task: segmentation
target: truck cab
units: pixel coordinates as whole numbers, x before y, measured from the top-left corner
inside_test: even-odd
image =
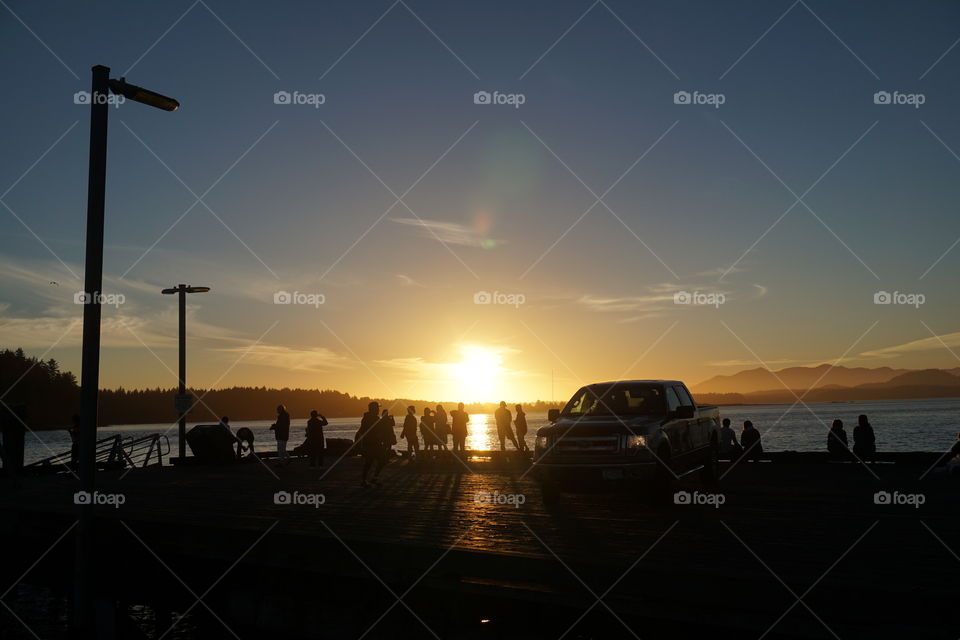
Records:
[[[606,480],[630,479],[658,479],[668,481],[699,470],[703,479],[709,481],[715,479],[719,425],[718,407],[698,405],[683,382],[674,380],[631,380],[590,384],[579,389],[562,409],[549,411],[550,424],[537,430],[534,462],[538,475],[544,479],[583,474]]]

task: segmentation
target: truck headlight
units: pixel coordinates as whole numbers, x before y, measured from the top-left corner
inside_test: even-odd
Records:
[[[537,436],[535,442],[535,448],[540,449],[546,449],[549,444],[549,438],[546,436]]]
[[[645,436],[637,435],[628,435],[625,439],[625,448],[630,449],[638,449],[646,447],[647,443]]]

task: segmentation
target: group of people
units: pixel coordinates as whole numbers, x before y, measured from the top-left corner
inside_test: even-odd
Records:
[[[719,453],[721,457],[728,457],[732,460],[742,457],[746,460],[758,460],[762,452],[761,435],[750,420],[744,420],[739,442],[733,429],[729,418],[723,418],[719,436]]]
[[[304,442],[296,448],[295,453],[306,456],[310,462],[310,466],[324,468],[323,459],[326,447],[323,428],[328,424],[327,419],[315,409],[310,412],[310,418],[307,422]],[[277,466],[284,466],[290,463],[290,455],[287,449],[290,436],[290,430],[291,422],[290,415],[285,406],[281,404],[277,406],[277,420],[269,427],[274,433],[276,442],[277,458]],[[230,420],[228,416],[223,416],[220,420],[220,426],[224,427],[234,438],[237,442],[237,458],[241,458],[243,451],[253,451],[253,432],[248,428],[241,428],[234,434],[230,426]]]
[[[420,451],[448,451],[451,443],[453,453],[464,455],[470,417],[464,409],[464,404],[460,403],[448,413],[439,403],[434,410],[426,406],[418,419],[415,406],[408,406],[399,437],[407,442],[407,450],[412,462]],[[379,483],[379,475],[389,458],[392,447],[397,444],[396,421],[386,408],[382,410],[378,402],[370,402],[354,438],[355,448],[363,458],[361,481],[363,487]],[[501,451],[506,449],[507,440],[519,451],[529,451],[524,439],[527,433],[526,415],[521,405],[515,405],[516,413],[514,417],[503,400],[494,414]],[[305,441],[295,449],[294,454],[306,455],[310,462],[310,466],[324,468],[323,459],[326,449],[323,429],[328,423],[327,419],[314,409],[307,423]],[[287,449],[290,436],[291,418],[283,404],[277,406],[277,420],[269,427],[274,433],[277,450],[277,465],[284,466],[290,463],[290,454]],[[229,418],[224,415],[220,424],[229,430]]]
[[[874,430],[865,414],[858,415],[857,424],[853,430],[853,444],[852,451],[854,458],[863,461],[872,461],[876,452],[876,440]],[[827,437],[827,448],[831,458],[842,459],[849,458],[851,450],[847,436],[842,420],[836,418],[832,424]]]
[[[839,460],[850,459],[852,451],[852,457],[859,461],[873,461],[876,450],[876,440],[873,428],[865,414],[860,414],[857,419],[857,425],[853,431],[853,448],[850,448],[847,434],[840,419],[834,419],[827,436],[827,450],[830,457]],[[723,418],[719,436],[719,452],[721,456],[733,459],[758,460],[763,451],[760,433],[749,419],[744,421],[739,442],[728,418]]]
[[[465,452],[465,444],[468,433],[467,426],[469,419],[469,415],[464,409],[464,403],[459,403],[456,409],[450,412],[449,417],[442,405],[438,404],[435,410],[425,407],[418,423],[415,406],[408,406],[400,437],[406,441],[411,458],[415,458],[420,449],[419,438],[423,439],[423,449],[427,451],[435,450],[447,450],[448,441],[452,438],[453,451]]]
[[[425,406],[418,422],[415,406],[408,406],[400,437],[406,441],[409,455],[413,458],[421,451],[420,440],[422,438],[424,451],[439,450],[448,450],[448,442],[452,437],[452,451],[464,454],[470,416],[464,409],[464,403],[459,403],[456,409],[450,412],[449,417],[443,406],[438,403],[434,411]],[[516,417],[512,415],[505,402],[501,400],[499,408],[494,412],[501,452],[506,449],[506,441],[509,440],[518,451],[528,451],[525,441],[527,430],[526,415],[520,404],[515,405]],[[515,433],[512,424],[517,428]]]

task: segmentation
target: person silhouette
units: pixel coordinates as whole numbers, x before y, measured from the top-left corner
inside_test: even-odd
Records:
[[[464,410],[464,405],[462,402],[457,404],[457,409],[451,411],[453,448],[454,452],[465,453],[465,442],[468,433],[467,426],[469,419],[469,415]]]
[[[745,460],[749,460],[758,461],[762,453],[761,435],[750,420],[745,420],[743,424],[743,428],[741,433],[740,442],[744,450],[743,456]]]
[[[520,404],[515,404],[516,415],[514,422],[516,429],[516,437],[522,451],[528,451],[525,439],[528,429],[526,421],[526,414],[524,413]]]
[[[827,440],[827,446],[829,457],[836,459],[845,459],[848,455],[848,440],[847,435],[843,427],[843,422],[839,419],[835,419],[832,424],[828,433]]]
[[[312,410],[306,428],[304,447],[308,456],[310,467],[318,466],[323,469],[324,465],[325,441],[323,427],[328,424],[327,419],[316,410]]]
[[[853,452],[860,460],[873,462],[875,457],[876,449],[876,443],[875,434],[873,428],[865,414],[858,415],[858,422],[853,431],[854,446],[853,447]]]
[[[506,405],[505,401],[501,401],[498,408],[495,412],[495,418],[500,446],[501,451],[506,451],[505,442],[508,438],[518,451],[520,448],[511,426],[512,416]]]
[[[425,451],[432,451],[436,444],[436,438],[434,430],[434,426],[433,417],[429,408],[425,406],[420,422],[420,431],[423,439]]]
[[[379,427],[381,420],[378,402],[373,401],[368,404],[368,411],[364,413],[354,439],[355,443],[363,459],[361,478],[361,486],[365,488],[369,486],[367,479],[370,468],[374,466],[374,474],[371,480],[372,484],[379,484],[379,475],[385,463],[385,456],[386,450],[382,438],[382,433]]]
[[[277,406],[277,412],[278,416],[276,422],[269,428],[274,431],[277,444],[277,449],[278,465],[286,465],[289,461],[289,455],[286,449],[289,438],[290,416],[283,404]]]
[[[437,436],[438,444],[441,449],[446,450],[450,431],[447,414],[442,405],[438,404],[434,415],[434,430]]]
[[[390,415],[388,409],[383,409],[381,415],[381,419],[378,425],[380,437],[384,450],[385,462],[389,460],[393,445],[397,444],[397,440],[395,430],[396,422],[394,416]]]
[[[720,430],[720,445],[719,454],[733,458],[738,456],[742,453],[743,449],[737,441],[736,435],[734,431],[731,427],[731,420],[725,417],[722,421],[722,426]]]
[[[401,433],[401,438],[405,439],[407,443],[407,449],[411,462],[415,460],[419,450],[419,444],[417,430],[418,425],[416,415],[416,410],[414,406],[408,406]]]

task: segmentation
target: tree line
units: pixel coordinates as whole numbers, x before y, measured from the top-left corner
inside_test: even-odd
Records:
[[[328,418],[362,416],[371,401],[376,401],[396,415],[402,415],[408,405],[415,405],[419,414],[425,406],[434,407],[438,402],[419,399],[392,399],[353,395],[332,389],[272,388],[262,387],[233,387],[221,389],[189,389],[190,393],[203,401],[196,402],[188,418],[192,422],[216,421],[224,414],[235,420],[271,420],[276,417],[276,406],[283,403],[294,418],[306,417],[314,408]],[[2,401],[6,406],[25,405],[28,425],[34,429],[62,428],[71,424],[72,416],[79,412],[79,389],[77,378],[71,372],[61,371],[56,360],[41,361],[25,355],[22,349],[0,351],[0,392],[8,390]],[[174,402],[176,388],[127,389],[122,388],[101,390],[99,396],[99,425],[173,423],[177,418]],[[560,404],[539,401],[523,404],[528,412],[544,412]],[[492,412],[496,406],[491,403],[466,404],[466,410],[473,413]],[[455,404],[455,400],[442,402],[449,407]]]

